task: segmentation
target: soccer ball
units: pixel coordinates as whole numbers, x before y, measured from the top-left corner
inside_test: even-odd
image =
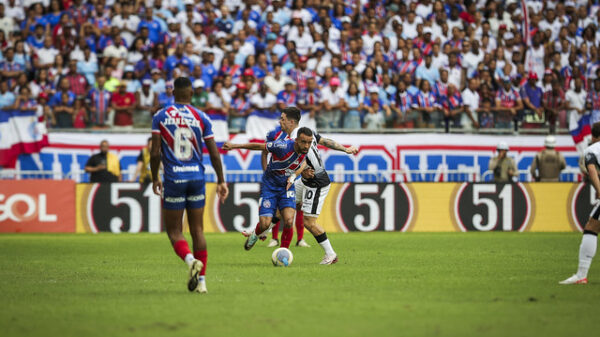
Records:
[[[272,257],[272,262],[274,266],[282,266],[286,267],[290,265],[292,263],[293,259],[293,255],[291,251],[289,249],[281,247],[282,248],[278,248],[273,252]]]

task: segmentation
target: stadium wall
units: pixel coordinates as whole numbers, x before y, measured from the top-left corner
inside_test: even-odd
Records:
[[[555,232],[581,231],[596,201],[592,186],[582,183],[526,183],[502,184],[468,183],[333,183],[318,222],[329,232],[366,231],[446,232],[459,231],[522,231]],[[72,181],[25,180],[21,181],[0,181],[0,232],[68,232],[86,233],[109,232],[147,232],[158,233],[163,231],[160,198],[152,193],[151,186],[134,183],[94,184],[76,184]],[[206,190],[205,232],[219,232],[240,231],[252,228],[258,221],[258,204],[260,185],[256,183],[230,183],[230,196],[223,205],[215,199],[216,184],[208,182]]]
[[[359,153],[355,156],[349,156],[344,153],[323,148],[321,150],[325,167],[336,182],[363,182],[386,181],[420,182],[437,181],[479,181],[467,174],[443,175],[446,170],[472,172],[471,176],[483,177],[488,168],[489,159],[495,155],[495,148],[500,141],[506,141],[510,147],[509,156],[515,160],[518,169],[522,172],[527,172],[536,153],[543,148],[544,136],[525,136],[450,134],[327,134],[323,135],[333,139],[344,145],[353,145],[359,148]],[[66,177],[79,182],[88,182],[88,175],[82,172],[87,161],[92,154],[97,153],[100,141],[106,139],[110,142],[111,150],[119,156],[122,170],[134,174],[137,157],[141,148],[145,145],[150,134],[101,133],[66,133],[54,132],[49,135],[49,145],[37,154],[20,155],[17,165],[18,170],[33,172],[52,172],[49,177]],[[262,171],[260,151],[234,150],[223,154],[223,163],[226,171]],[[567,172],[579,172],[578,163],[579,155],[570,136],[556,136],[556,149],[564,155],[567,163]],[[229,174],[226,181],[260,181],[260,175],[237,175]],[[251,140],[244,134],[231,135],[231,142],[242,143]],[[575,175],[565,173],[561,177],[561,181],[572,181]],[[529,181],[528,173],[522,173],[518,181]],[[402,174],[385,174],[388,172],[401,170],[410,173]],[[207,173],[213,172],[211,167],[207,164]],[[207,153],[203,162],[210,163]],[[209,174],[208,181],[214,180],[214,175]],[[361,174],[344,174],[344,172],[358,172]],[[130,177],[126,173],[125,180]]]

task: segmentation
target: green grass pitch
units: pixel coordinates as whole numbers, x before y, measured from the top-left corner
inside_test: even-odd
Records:
[[[0,336],[357,336],[591,336],[596,334],[600,309],[600,261],[592,265],[589,285],[561,286],[556,283],[575,272],[581,235],[573,233],[353,233],[329,235],[341,261],[334,266],[321,266],[322,251],[310,235],[305,235],[312,248],[292,248],[295,262],[288,268],[274,268],[270,261],[271,250],[261,241],[249,253],[242,249],[244,238],[239,234],[207,234],[209,249],[207,283],[209,294],[188,293],[186,286],[186,266],[174,253],[165,235],[138,234],[62,235],[0,235]]]

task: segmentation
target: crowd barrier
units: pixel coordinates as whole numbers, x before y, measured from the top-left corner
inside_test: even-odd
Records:
[[[517,231],[556,232],[581,231],[597,199],[594,190],[588,183],[520,183],[504,184],[482,183],[333,183],[318,221],[328,232],[371,231],[436,232],[469,231]],[[161,212],[161,199],[152,192],[151,185],[141,185],[137,183],[76,184],[72,181],[24,180],[20,181],[0,181],[0,232],[69,232],[86,233],[109,232],[145,232],[158,233],[164,231]],[[208,183],[206,189],[205,232],[225,232],[250,230],[258,221],[260,183],[230,183],[230,197],[222,205],[215,197],[216,184]]]

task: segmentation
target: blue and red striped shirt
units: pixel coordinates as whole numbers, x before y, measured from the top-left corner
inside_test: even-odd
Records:
[[[202,163],[202,154],[203,140],[214,138],[211,120],[204,112],[190,105],[176,103],[160,110],[155,114],[152,124],[152,133],[157,133],[161,135],[161,141],[162,159],[164,170],[165,179],[172,181],[183,180],[204,180],[204,167]]]

